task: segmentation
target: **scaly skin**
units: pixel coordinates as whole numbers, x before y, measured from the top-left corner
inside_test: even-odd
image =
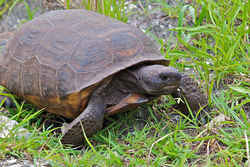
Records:
[[[107,108],[111,106],[121,105],[124,110],[128,110],[134,104],[141,103],[152,96],[157,97],[164,94],[169,94],[176,90],[179,87],[181,79],[181,74],[176,70],[170,67],[159,65],[150,65],[148,66],[140,66],[137,68],[131,68],[121,72],[114,76],[110,83],[102,83],[99,88],[96,89],[91,96],[86,109],[74,120],[62,130],[63,134],[62,143],[67,144],[73,144],[74,146],[78,146],[84,143],[84,137],[82,131],[82,125],[85,132],[88,137],[92,135],[102,128],[103,124],[104,115]],[[145,96],[141,102],[141,98],[132,98],[135,97],[131,94],[136,94],[140,97],[141,96]],[[110,100],[109,97],[113,97]],[[108,97],[108,101],[106,100]]]
[[[84,144],[84,139],[83,128],[86,135],[87,136],[91,136],[98,131],[102,129],[103,125],[104,113],[104,105],[103,101],[100,97],[93,95],[95,96],[92,96],[88,105],[86,109],[75,119],[69,124],[63,127],[62,130],[63,138],[62,136],[61,142],[64,144],[69,144],[75,146],[79,146],[83,144]]]
[[[115,97],[111,95],[117,92],[128,92],[130,96],[132,92],[133,93],[141,93],[141,95],[156,95],[155,92],[157,92],[159,96],[168,93],[172,94],[176,97],[181,97],[183,100],[186,99],[191,109],[194,113],[198,111],[200,107],[206,104],[207,100],[206,96],[199,87],[197,82],[193,79],[186,75],[182,75],[182,78],[179,78],[179,73],[171,68],[164,68],[160,66],[148,66],[146,67],[139,68],[133,71],[128,72],[124,72],[120,74],[107,87],[102,85],[102,88],[98,88],[91,97],[91,98],[87,107],[75,120],[63,129],[63,133],[62,144],[72,144],[76,146],[82,145],[84,143],[84,139],[82,131],[82,125],[87,136],[89,137],[95,133],[102,128],[103,119],[104,111],[107,106],[104,99],[110,96],[114,98],[106,102],[109,102],[117,98],[119,103],[124,100],[124,99],[119,99],[121,97]],[[186,105],[183,103],[176,106],[185,110],[184,111],[188,110],[187,109]],[[165,90],[165,87],[169,84],[169,92]],[[173,88],[174,85],[181,90],[179,91]],[[125,99],[132,101],[127,95]],[[166,74],[166,77],[162,77],[162,73]],[[160,87],[164,82],[165,85],[164,87]],[[117,87],[108,87],[115,85]],[[151,79],[150,78],[150,74],[152,74]],[[133,84],[127,84],[131,82]],[[112,90],[111,92],[106,90]],[[157,91],[151,91],[156,89]],[[143,82],[146,80],[148,82]],[[116,101],[114,104],[118,102]],[[158,91],[160,90],[163,92]]]
[[[202,90],[194,79],[189,76],[184,74],[182,77],[180,87],[179,86],[180,91],[176,92],[175,92],[171,95],[174,97],[179,97],[183,100],[182,101],[181,103],[174,106],[176,108],[183,112],[188,113],[188,109],[187,105],[188,105],[193,113],[196,113],[200,108],[201,107],[207,104],[208,101],[207,96]],[[189,104],[185,104],[185,100],[187,103]]]

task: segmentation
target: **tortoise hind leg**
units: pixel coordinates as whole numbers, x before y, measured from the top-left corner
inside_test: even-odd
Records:
[[[104,111],[104,104],[102,98],[99,96],[92,95],[92,96],[89,101],[88,105],[84,111],[75,119],[69,124],[65,127],[62,128],[62,132],[63,136],[61,140],[62,144],[68,144],[76,146],[80,146],[84,143],[84,139],[83,130],[84,129],[85,134],[89,137],[95,133],[103,127]]]
[[[0,94],[0,105],[3,104],[3,107],[8,108],[9,108],[13,106],[14,106],[14,104],[12,100],[8,97],[4,95],[2,95]],[[4,94],[8,92],[2,91],[4,92],[0,92],[3,93],[4,93]]]
[[[207,96],[206,95],[201,89],[196,81],[188,76],[189,75],[183,75],[181,80],[180,91],[181,92],[175,92],[171,95],[174,97],[180,97],[182,100],[187,102],[188,104],[188,105],[194,114],[203,106],[207,104],[208,102]],[[188,109],[186,104],[182,103],[177,105],[173,107],[175,107],[180,110],[186,112],[188,112]]]

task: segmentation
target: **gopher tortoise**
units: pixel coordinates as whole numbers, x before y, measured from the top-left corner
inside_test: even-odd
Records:
[[[39,108],[44,108],[49,112],[63,116],[73,121],[62,128],[63,137],[61,141],[65,144],[80,145],[84,142],[83,131],[87,136],[91,136],[103,127],[104,116],[112,115],[150,101],[162,95],[177,95],[185,98],[192,110],[197,110],[200,106],[205,104],[206,100],[205,96],[199,88],[197,83],[189,77],[180,73],[175,69],[168,66],[169,62],[159,52],[157,48],[154,44],[143,32],[132,26],[91,11],[79,10],[64,10],[52,11],[42,15],[22,25],[20,29],[15,32],[1,35],[0,74],[0,84],[7,88],[9,91],[33,104]]]

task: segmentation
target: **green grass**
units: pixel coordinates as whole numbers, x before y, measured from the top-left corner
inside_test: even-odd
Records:
[[[127,21],[127,17],[125,13],[125,0],[118,0],[120,1],[112,0],[82,0],[82,3],[85,9],[90,10],[92,10],[105,15],[119,20],[125,22]]]
[[[1,6],[0,11],[0,17],[4,16],[2,15],[6,13],[7,13],[7,12],[12,10],[14,6],[18,3],[23,2],[23,0],[0,0],[0,8]]]
[[[64,4],[65,9],[78,8],[84,8],[87,10],[91,10],[102,14],[116,19],[121,21],[126,22],[127,20],[127,16],[125,12],[125,0],[85,0],[78,1],[81,3],[75,3],[77,4],[72,3],[72,0],[66,0]]]
[[[208,118],[213,119],[220,115],[226,118],[210,127],[196,124],[197,120],[174,111],[169,112],[170,104],[157,100],[152,104],[146,106],[150,116],[143,121],[146,125],[138,129],[137,124],[143,120],[137,119],[137,110],[120,114],[113,118],[109,118],[112,123],[89,140],[94,147],[87,146],[81,150],[74,150],[70,148],[64,148],[59,141],[60,137],[55,136],[52,129],[45,128],[37,117],[38,123],[33,123],[37,113],[35,109],[26,104],[18,105],[16,113],[11,110],[12,116],[16,115],[14,119],[20,121],[21,125],[29,129],[32,135],[27,139],[17,138],[14,130],[8,138],[0,139],[0,158],[4,158],[10,155],[20,158],[29,158],[36,162],[39,158],[49,160],[52,166],[111,166],[194,166],[250,166],[250,161],[247,156],[249,150],[248,145],[250,137],[250,122],[247,116],[246,107],[250,102],[249,82],[250,60],[249,55],[249,2],[241,0],[224,1],[198,0],[191,4],[187,5],[181,3],[175,8],[171,8],[162,0],[150,0],[160,6],[162,11],[172,17],[178,18],[178,27],[171,30],[176,33],[177,43],[173,48],[169,41],[165,42],[161,39],[156,39],[162,46],[162,53],[171,61],[171,65],[181,70],[188,68],[193,68],[209,96],[211,111]],[[187,15],[191,15],[192,25],[188,24]],[[172,115],[177,115],[175,122]],[[128,128],[134,127],[132,133]],[[147,14],[151,12],[144,9]]]
[[[35,14],[37,10],[38,9],[31,10],[30,6],[28,4],[25,0],[0,0],[0,17],[2,17],[7,13],[9,15],[15,6],[19,3],[23,3],[25,6],[28,18],[27,16],[26,21],[31,20],[33,19]]]

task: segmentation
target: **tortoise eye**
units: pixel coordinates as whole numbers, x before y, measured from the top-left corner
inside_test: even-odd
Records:
[[[167,73],[160,73],[159,78],[160,76],[161,80],[165,81],[168,80],[169,77]]]
[[[159,78],[160,77],[162,81],[179,81],[181,78],[181,74],[176,72],[163,72],[159,74]]]

